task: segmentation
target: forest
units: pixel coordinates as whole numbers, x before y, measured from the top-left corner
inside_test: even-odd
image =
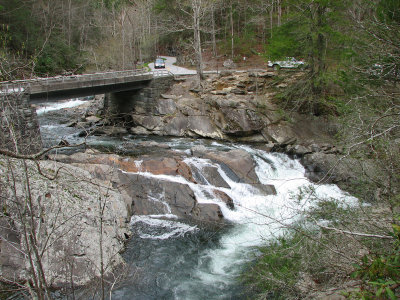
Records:
[[[346,159],[356,159],[370,164],[374,174],[360,168],[358,180],[349,189],[351,193],[369,205],[373,204],[380,208],[372,213],[343,211],[339,206],[323,203],[305,216],[305,220],[288,229],[288,234],[260,250],[263,254],[259,260],[249,268],[243,279],[261,299],[266,299],[272,289],[279,299],[297,299],[298,289],[295,284],[302,272],[314,274],[320,281],[350,277],[361,282],[361,288],[345,296],[361,299],[398,299],[400,283],[400,69],[400,0],[139,0],[1,0],[0,8],[0,81],[113,70],[125,70],[146,65],[160,55],[176,56],[180,65],[196,68],[201,82],[206,60],[221,62],[228,59],[237,63],[243,61],[243,57],[267,61],[293,57],[304,60],[307,66],[300,78],[277,95],[274,101],[288,117],[294,112],[337,120],[338,128],[335,138]],[[330,255],[350,241],[364,250],[361,260],[358,256],[335,258]],[[317,229],[308,227],[306,219],[317,219],[327,214],[334,225]]]
[[[134,68],[137,62],[144,64],[150,62],[158,55],[178,56],[178,63],[195,66],[202,77],[204,55],[207,59],[223,61],[229,58],[236,62],[245,57],[259,57],[273,60],[289,57],[304,59],[309,66],[307,77],[283,95],[287,105],[298,111],[310,111],[316,114],[337,114],[342,108],[340,97],[363,92],[374,84],[385,84],[397,81],[399,72],[398,30],[399,22],[399,2],[395,0],[374,1],[370,0],[310,1],[273,0],[269,1],[253,0],[249,1],[233,0],[228,1],[210,0],[173,1],[153,0],[116,0],[64,1],[3,0],[0,9],[1,36],[0,61],[1,79],[5,80],[96,71],[117,70]]]

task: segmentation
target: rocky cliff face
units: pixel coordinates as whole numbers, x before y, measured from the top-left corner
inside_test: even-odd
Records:
[[[130,131],[135,134],[147,134],[181,136],[200,137],[229,140],[247,139],[255,141],[263,140],[262,131],[266,126],[279,117],[272,110],[265,114],[260,108],[256,98],[255,85],[259,86],[260,95],[265,86],[270,83],[272,74],[266,73],[265,77],[261,78],[251,77],[247,74],[220,76],[214,75],[207,79],[202,90],[191,89],[192,83],[190,79],[176,83],[168,94],[163,94],[153,109],[152,115],[144,114],[142,108],[137,106],[131,114],[134,124]]]
[[[55,180],[50,180],[40,175],[35,164],[28,162],[27,169],[29,180],[29,193],[22,161],[0,158],[0,171],[2,216],[0,220],[2,225],[0,229],[0,273],[3,280],[9,280],[13,282],[23,282],[29,278],[30,266],[28,258],[28,248],[24,239],[24,227],[29,237],[33,223],[36,228],[36,245],[42,257],[43,268],[49,284],[56,287],[67,285],[84,285],[100,275],[100,251],[103,252],[105,274],[110,277],[116,268],[121,267],[124,263],[120,253],[124,246],[124,242],[129,235],[128,225],[130,216],[122,196],[119,191],[112,187],[109,180],[100,180],[81,168],[75,166],[47,161],[39,162],[41,172],[51,177],[57,174]],[[30,198],[32,202],[32,210],[28,208],[27,203]],[[103,231],[99,232],[101,219],[103,224]],[[100,236],[102,240],[102,248],[100,248]],[[27,214],[29,209],[32,219]]]

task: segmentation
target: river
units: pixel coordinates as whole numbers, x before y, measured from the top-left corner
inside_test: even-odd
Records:
[[[129,268],[129,274],[113,292],[111,299],[245,299],[249,297],[239,280],[240,274],[249,262],[258,254],[257,248],[283,232],[284,228],[297,220],[300,212],[305,210],[313,204],[306,195],[299,200],[296,196],[301,188],[311,186],[319,197],[332,197],[346,204],[355,203],[356,199],[343,192],[336,185],[317,185],[310,182],[305,176],[305,170],[299,161],[280,153],[268,153],[253,146],[208,140],[156,137],[141,137],[128,135],[121,138],[90,137],[87,141],[89,145],[110,149],[117,152],[135,154],[135,145],[145,140],[161,141],[177,151],[188,152],[193,146],[202,145],[211,151],[224,151],[240,148],[250,153],[257,165],[256,173],[261,183],[275,186],[277,194],[266,196],[250,185],[236,182],[217,164],[209,160],[190,157],[184,160],[198,176],[197,181],[202,184],[195,184],[177,176],[143,174],[167,181],[185,183],[192,189],[198,202],[217,203],[230,224],[217,230],[208,229],[179,219],[171,214],[167,203],[163,202],[163,195],[155,195],[151,201],[162,202],[165,208],[163,214],[148,216],[133,216],[131,220],[133,235],[128,244],[124,256]],[[80,142],[77,129],[65,126],[70,120],[66,114],[56,110],[81,104],[80,99],[45,108],[39,108],[38,112],[42,135],[45,146],[50,146],[62,138],[72,143]],[[225,181],[229,184],[229,188],[212,186],[201,174],[203,167],[214,166]],[[235,209],[231,209],[224,203],[211,197],[209,191],[213,189],[223,191],[233,199]]]

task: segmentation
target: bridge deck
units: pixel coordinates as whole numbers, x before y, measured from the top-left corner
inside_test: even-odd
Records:
[[[158,77],[173,76],[173,74],[166,70],[147,71],[143,69],[138,70],[118,71],[89,74],[65,76],[60,76],[44,78],[38,78],[26,80],[20,80],[0,82],[0,96],[3,95],[19,93],[24,93],[32,95],[38,94],[67,91],[70,90],[92,88],[110,86],[150,80]]]

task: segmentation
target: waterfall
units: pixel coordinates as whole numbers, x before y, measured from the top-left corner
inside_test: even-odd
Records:
[[[320,197],[330,197],[343,204],[353,204],[358,200],[343,192],[336,185],[319,185],[309,182],[305,175],[305,169],[299,162],[279,153],[269,153],[241,145],[231,145],[230,149],[240,148],[251,154],[256,164],[256,173],[261,183],[267,185],[274,185],[277,191],[276,195],[265,195],[252,185],[234,181],[219,164],[208,159],[188,156],[184,161],[197,176],[198,183],[193,183],[180,176],[162,175],[140,172],[142,176],[164,181],[185,184],[190,187],[199,203],[214,203],[219,205],[226,220],[232,225],[216,233],[211,243],[207,239],[211,233],[202,231],[196,225],[184,223],[171,213],[168,205],[163,199],[163,195],[150,195],[149,201],[164,202],[164,214],[132,217],[132,227],[135,233],[133,240],[134,246],[129,250],[127,255],[135,254],[128,259],[134,264],[136,272],[146,265],[144,274],[146,287],[140,284],[141,280],[136,277],[133,285],[123,286],[115,294],[115,299],[124,299],[128,296],[139,299],[154,299],[162,297],[169,299],[240,299],[241,293],[237,280],[246,263],[255,257],[257,247],[262,245],[269,239],[274,238],[283,233],[284,229],[298,219],[299,214],[313,205],[313,199]],[[203,173],[205,167],[216,168],[229,187],[218,187],[211,184]],[[224,202],[213,196],[213,190],[218,190],[227,194],[234,201],[234,209],[230,209]],[[302,198],[296,197],[301,189],[306,187],[317,196],[311,198],[305,193]],[[220,145],[208,145],[212,150]],[[143,256],[142,251],[152,252]],[[176,252],[177,248],[186,253]],[[191,253],[188,258],[187,253]]]

